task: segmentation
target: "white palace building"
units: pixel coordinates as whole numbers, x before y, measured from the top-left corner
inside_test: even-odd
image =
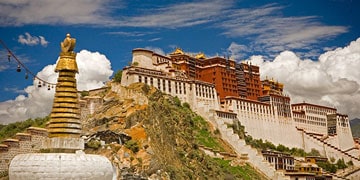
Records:
[[[318,150],[324,157],[338,159],[342,159],[346,162],[351,161],[356,165],[360,165],[358,144],[353,139],[347,115],[339,114],[335,108],[303,102],[304,103],[290,104],[290,97],[283,94],[283,84],[270,79],[260,80],[259,67],[245,63],[238,63],[233,60],[220,57],[213,57],[207,58],[204,54],[192,55],[186,54],[179,48],[167,56],[161,55],[147,49],[133,49],[132,65],[123,69],[121,84],[125,86],[139,82],[147,84],[156,88],[164,93],[177,97],[183,102],[189,103],[192,109],[208,120],[216,127],[220,129],[223,124],[239,121],[245,128],[246,134],[253,138],[271,142],[276,145],[281,144],[288,147],[303,148],[307,153],[314,149]],[[230,143],[234,146],[242,146],[232,139]]]

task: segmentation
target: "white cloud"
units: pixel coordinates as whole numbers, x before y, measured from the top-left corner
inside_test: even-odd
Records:
[[[109,80],[110,75],[111,76],[113,72],[111,69],[111,64],[109,60],[107,59],[105,55],[103,55],[98,52],[91,52],[86,50],[82,50],[77,55],[77,62],[79,70],[79,74],[77,76],[78,86],[78,90],[86,90],[98,88],[103,86],[105,81]]]
[[[19,94],[24,93],[25,93],[25,90],[23,90],[16,88],[12,88],[6,87],[5,86],[4,91],[10,92],[14,92]]]
[[[155,8],[151,7],[142,9],[130,9],[137,15],[131,16],[119,15],[114,13],[120,13],[124,7],[122,1],[104,0],[79,0],[75,1],[61,0],[52,1],[44,0],[23,0],[19,1],[3,0],[0,4],[0,26],[18,26],[30,24],[67,24],[71,25],[76,24],[100,25],[115,26],[142,27],[162,27],[171,28],[192,26],[212,21],[216,16],[220,16],[224,9],[231,7],[232,1],[225,1],[216,0],[212,1],[190,2],[179,2],[166,6]]]
[[[153,38],[148,40],[149,42],[158,41],[162,39],[163,38]]]
[[[315,45],[323,41],[348,31],[348,27],[340,26],[333,26],[322,24],[317,16],[309,16],[285,17],[281,12],[286,7],[279,6],[275,4],[270,4],[264,6],[246,9],[237,9],[228,11],[228,16],[218,23],[217,27],[224,29],[224,35],[231,37],[242,37],[246,39],[251,39],[250,45],[252,49],[258,50],[263,53],[271,54],[275,51],[277,53],[286,50],[291,50],[302,49],[311,50],[311,45]],[[312,54],[306,57],[314,56]]]
[[[342,48],[338,48],[332,51],[329,51],[321,55],[317,61],[313,61],[306,59],[301,59],[294,53],[290,51],[285,51],[281,53],[272,61],[265,61],[262,56],[254,56],[249,59],[253,62],[252,63],[260,66],[260,73],[262,79],[273,77],[280,82],[284,83],[286,93],[290,95],[293,104],[305,101],[311,103],[329,106],[331,107],[335,106],[340,113],[348,114],[351,118],[360,117],[360,113],[358,107],[360,107],[360,72],[358,69],[360,66],[360,38],[355,41],[351,42],[349,46]]]
[[[106,34],[116,35],[120,36],[135,37],[139,37],[151,34],[153,34],[153,32],[148,32],[150,31],[145,32],[141,32],[133,31],[129,32],[121,31],[114,31],[112,32],[107,32]]]
[[[19,95],[16,99],[3,102],[0,102],[0,124],[5,124],[13,122],[25,120],[29,118],[43,117],[49,115],[52,107],[53,100],[55,89],[47,90],[47,87],[37,88],[38,82],[36,79],[33,84],[24,89],[28,96]],[[110,61],[103,55],[97,52],[90,52],[86,50],[82,50],[77,55],[77,61],[79,72],[77,76],[77,84],[78,90],[86,90],[98,88],[103,86],[104,82],[108,81],[113,72],[111,69]],[[45,66],[37,75],[38,77],[50,83],[55,83],[59,74],[54,72],[56,64]]]
[[[185,27],[197,25],[206,23],[211,22],[215,19],[217,19],[224,11],[232,6],[232,1],[225,1],[216,0],[212,1],[190,2],[182,3],[178,3],[164,7],[150,9],[146,9],[146,12],[139,12],[140,16],[124,17],[122,22],[114,22],[114,25],[124,26],[139,27],[155,27],[170,28]]]
[[[228,50],[232,55],[232,57],[230,58],[238,60],[239,59],[244,58],[245,54],[243,53],[248,52],[249,52],[249,48],[247,46],[235,43],[236,42],[232,42],[228,48]]]
[[[268,4],[260,7],[244,8],[234,8],[236,2],[215,0],[211,1],[181,2],[174,3],[163,6],[147,6],[144,8],[132,8],[129,16],[128,10],[123,11],[123,2],[108,0],[81,0],[73,1],[59,0],[55,1],[41,0],[34,1],[30,0],[15,1],[9,0],[3,0],[0,4],[0,26],[16,26],[32,24],[38,24],[55,25],[59,24],[74,25],[80,24],[123,27],[169,28],[168,29],[183,27],[187,27],[207,24],[206,28],[218,28],[224,30],[223,34],[230,37],[240,37],[250,41],[248,48],[267,54],[278,53],[285,50],[292,50],[303,49],[310,50],[312,46],[348,31],[348,27],[327,25],[320,22],[320,17],[314,16],[306,16],[286,17],[281,13],[286,7],[275,4]],[[139,37],[146,35],[141,32],[109,32],[108,34]],[[313,57],[315,54],[304,54],[308,57]],[[134,41],[142,41],[142,39],[134,39]]]
[[[38,36],[32,36],[30,33],[26,32],[25,35],[19,35],[18,40],[18,42],[24,45],[27,45],[32,46],[40,44],[41,45],[45,47],[46,47],[49,42],[42,36],[36,37]]]
[[[43,46],[48,46],[46,45],[50,42],[46,41],[46,40],[43,36],[39,36],[40,40],[40,44]]]
[[[150,50],[156,53],[161,55],[165,55],[165,53],[161,48],[148,46],[143,49],[146,49]]]
[[[114,9],[116,6],[120,6],[119,3],[115,4],[112,4],[112,7],[107,6],[110,0],[79,0],[75,1],[61,0],[52,1],[44,0],[35,0],[37,1],[29,0],[14,1],[12,0],[4,0],[0,2],[0,26],[17,26],[29,24],[104,24],[111,20],[109,13],[109,9]]]

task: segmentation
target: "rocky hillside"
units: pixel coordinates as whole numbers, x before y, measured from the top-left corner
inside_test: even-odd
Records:
[[[235,156],[233,150],[225,143],[221,140],[218,130],[213,129],[203,118],[192,112],[188,104],[180,102],[178,98],[171,97],[162,93],[143,84],[135,84],[130,87],[122,87],[118,84],[112,82],[111,87],[106,93],[99,94],[104,100],[104,104],[92,115],[85,119],[84,129],[88,137],[92,134],[97,133],[105,132],[103,137],[89,138],[88,141],[86,147],[86,153],[90,153],[101,154],[108,157],[116,166],[119,175],[119,179],[145,179],[149,178],[154,179],[265,179],[263,177],[243,161]]]

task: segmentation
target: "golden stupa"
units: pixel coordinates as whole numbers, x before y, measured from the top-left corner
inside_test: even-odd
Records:
[[[61,51],[59,60],[54,71],[59,73],[58,81],[56,87],[55,96],[51,113],[50,117],[50,121],[47,127],[49,134],[50,138],[56,137],[73,138],[79,138],[81,132],[80,111],[79,107],[77,89],[75,76],[78,71],[76,60],[76,53],[73,51],[75,46],[76,40],[70,37],[70,34],[67,34],[65,39],[61,44]]]

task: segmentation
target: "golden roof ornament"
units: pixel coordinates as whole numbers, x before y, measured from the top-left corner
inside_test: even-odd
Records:
[[[197,59],[206,59],[206,57],[204,53],[202,52],[198,53],[195,57]]]
[[[60,53],[60,58],[55,69],[55,72],[58,72],[63,70],[70,71],[78,73],[78,69],[76,61],[76,54],[74,51],[74,49],[76,44],[76,40],[75,38],[71,38],[71,35],[68,33],[63,41],[63,42],[60,43],[61,52]]]
[[[68,32],[68,34],[66,34],[66,37],[63,42],[60,43],[61,48],[61,52],[64,53],[69,53],[73,52],[76,42],[76,39],[75,38],[71,38],[71,36]]]
[[[183,55],[184,53],[181,48],[176,48],[174,52],[170,54],[179,55]]]

